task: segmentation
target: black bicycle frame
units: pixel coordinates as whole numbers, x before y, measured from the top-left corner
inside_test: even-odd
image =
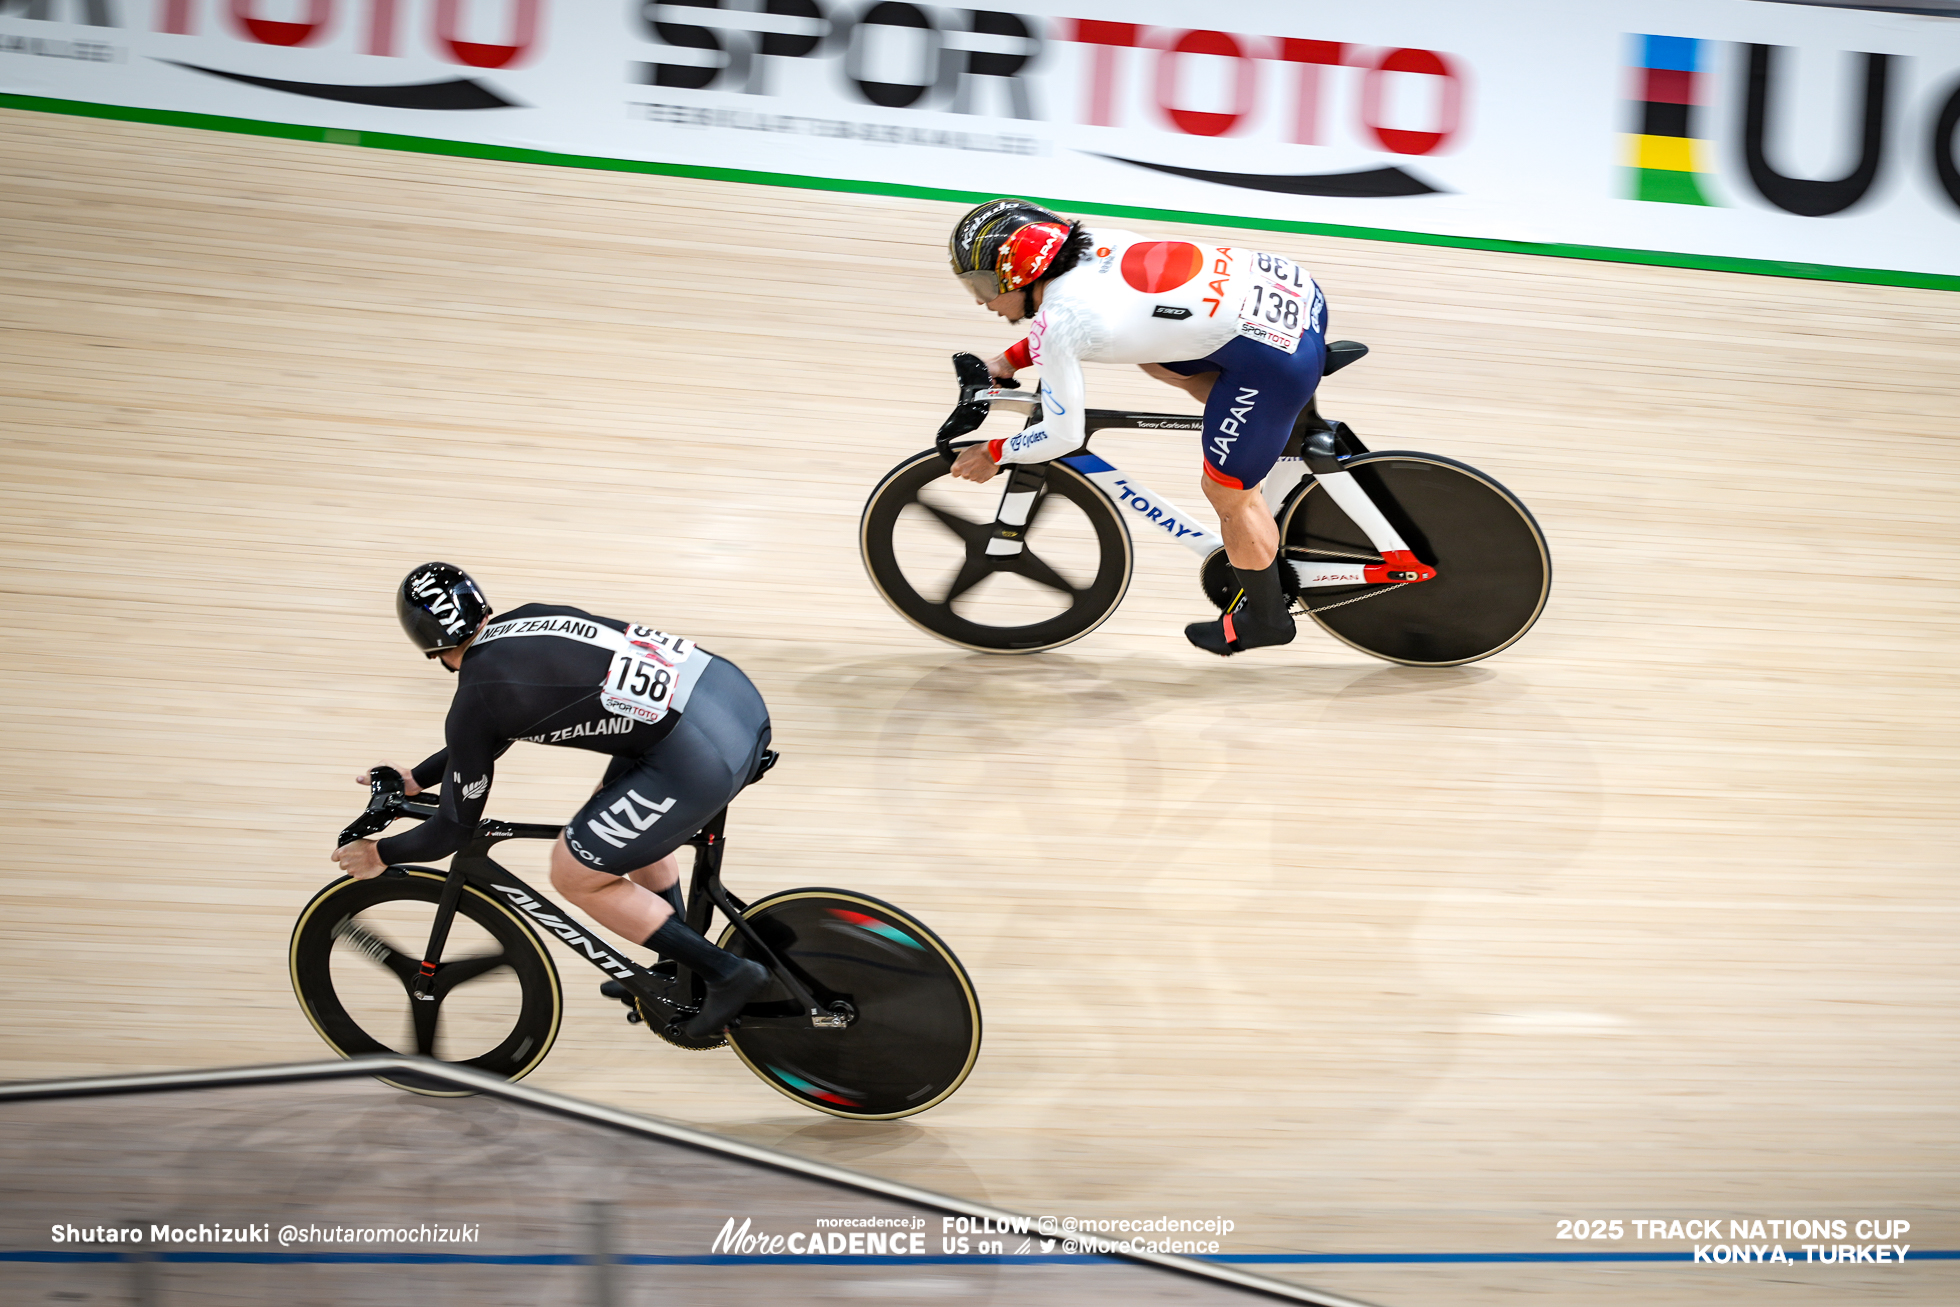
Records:
[[[554,902],[489,856],[492,847],[508,839],[556,840],[563,827],[484,819],[466,845],[453,856],[448,870],[416,866],[390,867],[382,874],[396,877],[415,870],[446,877],[422,960],[410,989],[411,1007],[419,1031],[425,1010],[432,1021],[437,1001],[432,986],[465,884],[473,885],[520,913],[537,930],[554,937],[642,1001],[681,1019],[698,1010],[697,978],[682,964],[672,979],[622,957],[597,940]],[[796,1006],[794,1014],[745,1010],[739,1019],[748,1026],[839,1027],[849,1024],[850,996],[814,992],[809,978],[787,962],[744,916],[748,906],[721,885],[720,870],[727,808],[722,809],[688,843],[695,853],[684,921],[705,937],[717,908],[748,941]],[[400,779],[390,772],[371,781],[374,797],[367,814],[342,834],[342,843],[379,831],[396,816],[426,819],[437,814],[437,798],[402,798]]]

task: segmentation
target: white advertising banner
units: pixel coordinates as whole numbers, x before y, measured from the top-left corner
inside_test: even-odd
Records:
[[[0,105],[536,160],[966,199],[1005,193],[1052,201],[1065,211],[1167,217],[1960,289],[1960,19],[1762,0],[1503,0],[1384,0],[1343,7],[1236,0],[1003,0],[987,10],[889,0],[0,0]]]

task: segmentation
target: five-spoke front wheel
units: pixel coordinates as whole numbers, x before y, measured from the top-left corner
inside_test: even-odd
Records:
[[[1032,653],[1066,644],[1094,630],[1114,612],[1128,588],[1134,561],[1129,532],[1111,501],[1081,474],[1061,463],[1050,463],[1015,552],[990,552],[997,510],[1009,479],[1007,471],[983,485],[952,479],[945,459],[928,450],[896,466],[870,495],[861,521],[860,548],[874,587],[899,613],[924,630],[961,647],[989,653]]]

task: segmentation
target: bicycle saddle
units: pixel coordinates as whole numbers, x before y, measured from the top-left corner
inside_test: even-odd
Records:
[[[1326,348],[1327,356],[1322,376],[1330,375],[1351,363],[1357,361],[1369,352],[1369,347],[1360,342],[1349,340],[1329,342]]]

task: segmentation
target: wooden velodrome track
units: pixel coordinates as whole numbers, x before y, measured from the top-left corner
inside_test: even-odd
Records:
[[[1486,468],[1536,509],[1559,567],[1550,608],[1528,639],[1491,662],[1446,672],[1381,665],[1311,630],[1292,648],[1221,663],[1185,646],[1178,627],[1206,612],[1186,554],[1142,547],[1132,595],[1108,627],[1060,653],[1015,660],[968,656],[905,625],[870,589],[856,556],[857,513],[883,470],[923,445],[951,400],[948,353],[1011,340],[943,272],[951,205],[452,159],[10,112],[0,113],[4,580],[4,1076],[27,1077],[321,1057],[288,989],[283,952],[295,910],[328,878],[331,835],[362,803],[353,770],[434,746],[451,683],[405,647],[388,596],[407,566],[437,556],[471,568],[501,607],[547,598],[666,625],[740,661],[770,698],[784,764],[735,808],[728,878],[740,891],[839,883],[894,899],[937,928],[972,968],[990,1023],[980,1067],[953,1101],[906,1123],[853,1125],[790,1108],[726,1055],[687,1057],[626,1025],[575,963],[567,1029],[538,1083],[1025,1211],[1234,1219],[1228,1252],[1441,1253],[1681,1249],[1554,1240],[1559,1218],[1909,1218],[1915,1248],[1960,1248],[1956,1185],[1956,647],[1960,647],[1960,300],[1948,294],[1242,232],[1218,234],[1304,259],[1330,294],[1334,333],[1375,347],[1323,394],[1376,448],[1426,448]],[[1261,1266],[1382,1303],[1498,1302],[1521,1290],[1592,1303],[1954,1301],[1953,1261],[1896,1267],[1475,1264]],[[505,761],[492,810],[535,821],[570,813],[597,774],[590,755],[532,748]],[[1185,436],[1132,434],[1109,452],[1196,507],[1196,457]],[[1096,369],[1097,403],[1184,407],[1134,370]]]

